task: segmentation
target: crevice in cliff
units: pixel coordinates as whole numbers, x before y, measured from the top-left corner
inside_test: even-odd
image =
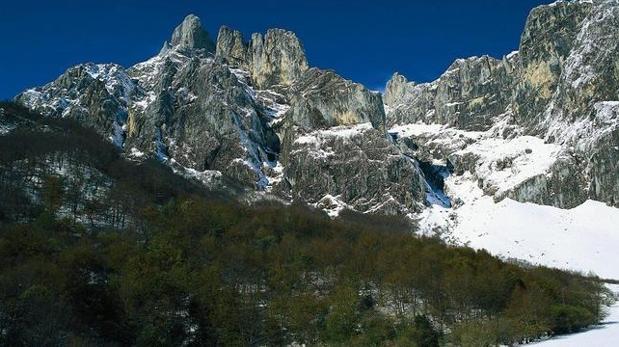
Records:
[[[426,184],[426,202],[431,205],[439,205],[447,208],[451,207],[451,201],[444,191],[445,185],[445,180],[452,172],[449,163],[445,165],[436,164],[428,161],[417,160]]]

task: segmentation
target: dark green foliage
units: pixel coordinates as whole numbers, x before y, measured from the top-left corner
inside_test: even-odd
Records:
[[[439,347],[439,335],[433,327],[429,320],[424,316],[416,316],[414,322],[414,331],[412,335],[412,341],[417,345],[421,347]]]
[[[455,326],[453,339],[460,342],[486,339],[489,344],[520,341],[549,332],[568,332],[594,323],[600,318],[598,308],[604,292],[594,280],[558,271],[539,268],[526,269],[496,260],[485,253],[445,246],[437,240],[417,238],[402,232],[375,232],[370,228],[351,228],[301,207],[263,206],[249,208],[230,202],[216,202],[194,198],[177,201],[152,211],[145,222],[147,233],[108,231],[90,236],[78,225],[47,218],[24,225],[5,226],[0,233],[0,287],[7,341],[41,341],[42,331],[53,330],[56,338],[66,342],[73,338],[143,345],[215,344],[232,345],[286,344],[295,341],[310,343],[321,341],[337,345],[403,345],[436,346],[440,338],[440,326]],[[386,315],[378,308],[404,304],[403,314]],[[469,285],[453,287],[449,283],[469,277]],[[500,285],[493,292],[491,284],[511,283],[511,291]],[[497,298],[491,300],[478,298],[479,292]],[[421,302],[413,309],[413,298]],[[410,316],[415,309],[419,316]]]
[[[449,246],[437,239],[414,237],[410,232],[415,228],[403,219],[349,214],[334,222],[322,213],[300,205],[285,206],[268,202],[247,206],[213,193],[179,177],[156,162],[132,163],[124,161],[113,149],[88,131],[71,125],[72,137],[50,132],[46,144],[36,143],[37,135],[18,132],[0,138],[1,195],[0,208],[0,345],[20,346],[41,345],[243,346],[285,345],[293,342],[342,346],[437,346],[442,343],[489,345],[519,343],[544,334],[570,332],[595,323],[602,317],[600,306],[608,295],[602,284],[594,278],[541,267],[525,267],[500,260],[483,251]],[[41,186],[16,186],[10,164],[27,158],[32,162],[54,152],[73,153],[71,161],[87,163],[110,178],[110,193],[89,202],[94,215],[103,216],[105,227],[70,217],[72,202],[79,195],[69,189],[73,183],[51,173]],[[12,194],[26,189],[41,195],[40,203],[25,197],[11,198]],[[11,143],[26,138],[18,147]]]
[[[585,308],[578,306],[561,304],[557,305],[553,305],[550,310],[553,327],[553,332],[560,334],[573,332],[577,331],[590,324],[591,321],[595,320],[594,314]]]

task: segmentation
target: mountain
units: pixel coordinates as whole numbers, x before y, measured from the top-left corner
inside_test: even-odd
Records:
[[[619,239],[616,226],[619,221],[618,199],[619,175],[619,90],[618,43],[619,3],[615,1],[561,1],[535,8],[528,17],[518,50],[500,59],[484,56],[456,60],[441,77],[430,83],[417,84],[396,73],[387,84],[384,97],[387,113],[387,127],[404,153],[452,173],[438,182],[451,201],[452,209],[435,204],[419,215],[421,229],[428,233],[440,231],[444,239],[482,249],[487,249],[506,258],[515,258],[549,266],[594,272],[608,278],[618,278],[619,261],[616,256]]]
[[[130,67],[88,63],[72,67],[49,84],[24,91],[11,102],[0,102],[0,339],[0,345],[443,345],[513,345],[581,330],[601,322],[616,296],[602,284],[619,279],[619,208],[619,0],[573,0],[536,7],[528,17],[518,50],[498,60],[487,56],[458,59],[435,81],[418,84],[395,72],[382,95],[330,71],[312,67],[296,34],[275,28],[246,40],[242,33],[223,26],[214,40],[195,15],[186,16],[156,56]],[[617,329],[591,329],[597,339],[612,339]]]
[[[286,200],[298,200],[327,207],[345,206],[361,211],[405,214],[423,208],[426,187],[417,163],[401,153],[390,139],[385,129],[385,115],[381,96],[332,72],[309,67],[301,44],[293,33],[278,29],[269,30],[266,34],[253,34],[249,42],[245,42],[241,33],[222,26],[215,43],[203,29],[197,16],[189,15],[174,31],[172,38],[155,57],[126,69],[114,64],[83,64],[70,69],[56,80],[42,87],[27,90],[15,99],[32,109],[52,117],[69,117],[92,127],[109,139],[129,157],[153,156],[204,181],[220,173],[251,189],[275,195]]]
[[[104,135],[129,159],[157,158],[178,172],[212,186],[221,185],[221,177],[242,186],[252,199],[273,196],[285,202],[299,201],[324,209],[333,217],[345,208],[367,213],[407,215],[431,229],[451,230],[461,221],[462,206],[474,206],[479,199],[489,197],[496,203],[506,199],[567,209],[594,200],[619,208],[619,40],[619,4],[614,0],[576,0],[540,6],[531,11],[522,34],[519,50],[499,59],[486,56],[458,59],[434,82],[418,84],[397,73],[388,82],[383,96],[330,71],[312,68],[295,33],[275,28],[246,40],[240,32],[222,26],[214,42],[194,14],[187,16],[156,56],[126,69],[116,64],[84,64],[71,68],[50,84],[22,92],[15,100],[27,107],[48,116],[74,119]],[[437,207],[445,217],[436,217]]]

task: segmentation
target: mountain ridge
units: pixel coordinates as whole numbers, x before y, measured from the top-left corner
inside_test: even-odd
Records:
[[[386,134],[383,104],[380,95],[369,91],[361,85],[344,79],[333,72],[309,67],[301,44],[292,32],[273,28],[264,35],[254,34],[249,42],[243,41],[241,33],[222,27],[216,45],[216,52],[194,47],[191,42],[181,45],[166,44],[158,56],[120,72],[121,78],[87,73],[93,68],[80,66],[38,91],[30,90],[17,97],[18,101],[45,114],[86,119],[83,109],[98,115],[85,121],[110,136],[129,156],[133,153],[153,153],[162,160],[199,172],[216,170],[260,191],[266,191],[285,198],[305,199],[305,195],[313,196],[309,203],[317,203],[325,195],[340,196],[344,203],[362,210],[369,210],[388,201],[397,201],[391,213],[420,209],[423,202],[410,196],[410,186],[421,188],[422,177],[412,161],[402,156],[378,165],[381,175],[374,178],[364,166],[370,163],[373,150],[348,141],[346,136],[336,136],[341,150],[355,152],[359,155],[348,158],[350,170],[359,171],[359,179],[340,182],[346,175],[321,155],[332,151],[317,147],[312,155],[295,149],[295,140],[304,134],[337,126],[351,127],[370,122],[377,132],[362,131],[368,142],[380,143],[387,153],[398,153]],[[196,28],[197,18],[189,16],[175,31],[176,35]],[[312,160],[312,167],[321,167],[317,175],[307,166],[308,159]],[[88,76],[102,78],[104,83],[92,81]],[[293,164],[283,171],[280,165],[284,162]],[[67,83],[83,77],[87,82]],[[117,80],[138,82],[133,84],[118,83]],[[391,190],[400,197],[392,200]],[[86,94],[95,96],[80,100]],[[115,114],[115,119],[109,120],[110,113]],[[66,91],[65,84],[75,89]],[[105,65],[102,70],[111,70]]]
[[[309,66],[301,43],[293,32],[275,28],[246,40],[241,33],[222,25],[216,41],[211,40],[197,17],[190,15],[175,29],[171,39],[157,56],[124,70],[114,65],[78,66],[39,90],[28,90],[15,98],[24,105],[48,115],[80,119],[104,133],[129,157],[150,153],[180,170],[205,179],[218,172],[260,193],[272,194],[289,201],[300,200],[316,206],[331,205],[337,210],[344,206],[363,212],[415,215],[444,195],[457,203],[459,197],[431,186],[433,172],[473,173],[470,184],[478,185],[497,201],[507,198],[568,208],[593,198],[616,207],[619,200],[617,169],[612,163],[619,155],[613,144],[618,136],[615,106],[603,99],[591,107],[579,102],[576,108],[593,110],[576,126],[565,112],[552,105],[555,99],[568,104],[574,99],[561,72],[551,72],[565,65],[566,76],[581,65],[569,64],[570,52],[586,49],[587,37],[612,34],[618,7],[616,1],[561,1],[532,10],[523,33],[520,50],[499,59],[483,56],[455,60],[448,70],[434,82],[415,84],[396,72],[385,88],[384,97],[334,73]],[[411,129],[416,122],[446,124],[444,131],[425,132]],[[529,170],[541,163],[536,156],[537,149],[554,157],[548,168]],[[589,134],[590,141],[573,141],[559,136],[561,127],[571,129],[575,137]],[[612,42],[599,56],[607,61],[613,57]],[[612,74],[588,84],[616,82]],[[408,124],[408,137],[392,129]],[[518,148],[519,142],[527,146],[529,135],[535,148]],[[504,149],[494,154],[487,152],[488,145]],[[433,163],[434,169],[422,171],[423,162]],[[552,35],[556,28],[567,28],[560,37]],[[619,99],[618,95],[604,95],[604,99]],[[501,186],[505,176],[510,186]]]

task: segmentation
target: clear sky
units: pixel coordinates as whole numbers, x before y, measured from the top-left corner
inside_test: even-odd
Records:
[[[516,49],[527,15],[531,8],[552,0],[407,0],[355,0],[351,1],[329,0],[216,0],[8,0],[2,2],[0,13],[0,99],[10,98],[26,88],[43,84],[55,78],[70,66],[84,62],[113,62],[128,66],[153,56],[170,36],[174,27],[189,13],[195,13],[215,40],[219,26],[226,25],[242,31],[247,38],[253,32],[264,32],[267,28],[278,27],[295,31],[303,43],[311,66],[333,69],[345,77],[362,83],[372,89],[382,89],[393,72],[398,71],[415,81],[435,80],[456,58],[485,54],[500,57]]]

